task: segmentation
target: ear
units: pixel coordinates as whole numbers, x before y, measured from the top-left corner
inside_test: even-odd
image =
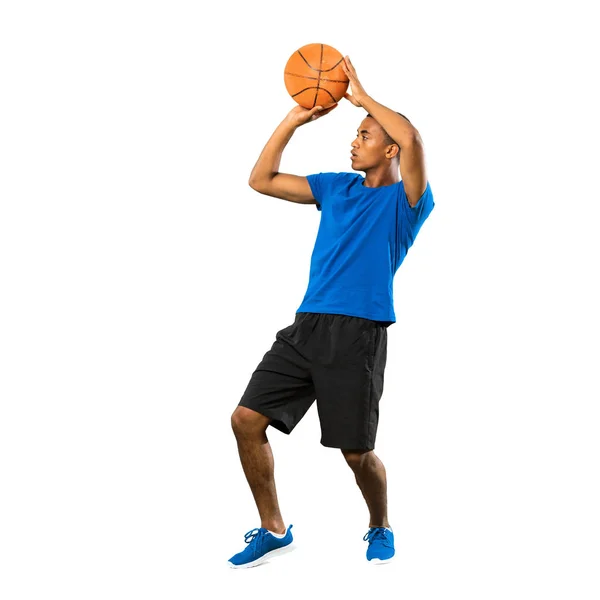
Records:
[[[391,159],[392,159],[397,156],[399,156],[400,149],[398,145],[394,143],[394,144],[389,145],[386,149],[386,158]]]

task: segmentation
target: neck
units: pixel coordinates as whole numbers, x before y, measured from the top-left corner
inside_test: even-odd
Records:
[[[394,164],[383,168],[377,167],[365,171],[365,176],[364,187],[379,187],[392,185],[399,182],[400,180],[398,169]]]

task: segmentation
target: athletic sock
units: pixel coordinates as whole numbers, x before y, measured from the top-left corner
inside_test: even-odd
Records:
[[[281,534],[275,533],[269,530],[267,530],[270,534],[279,539],[280,539],[284,538],[287,533],[287,528],[285,533]]]

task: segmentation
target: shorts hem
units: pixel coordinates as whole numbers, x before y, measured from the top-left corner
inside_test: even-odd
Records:
[[[241,401],[238,405],[252,410],[271,420],[270,424],[268,425],[289,436],[294,427],[290,427],[285,423],[281,420],[272,414],[270,414],[270,411],[250,405]]]
[[[323,447],[336,449],[341,450],[353,450],[370,451],[374,450],[374,444],[372,445],[359,444],[351,445],[346,444],[342,445],[329,442],[325,442],[321,440],[320,443]]]

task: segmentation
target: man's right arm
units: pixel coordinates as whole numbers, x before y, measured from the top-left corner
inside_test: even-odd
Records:
[[[297,128],[305,123],[315,120],[331,111],[337,104],[324,110],[320,106],[309,110],[298,105],[291,111],[277,128],[263,149],[250,175],[249,184],[253,189],[263,194],[294,202],[308,204],[316,204],[310,186],[306,177],[280,173],[279,168],[283,151]]]

